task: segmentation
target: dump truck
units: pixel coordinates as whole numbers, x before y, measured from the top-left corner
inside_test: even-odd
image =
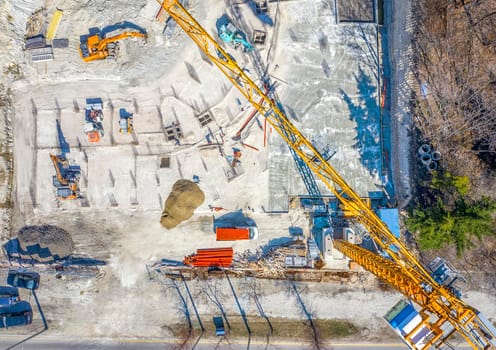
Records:
[[[258,238],[259,234],[258,228],[254,226],[248,227],[216,227],[216,240],[219,241],[247,240],[252,240]]]

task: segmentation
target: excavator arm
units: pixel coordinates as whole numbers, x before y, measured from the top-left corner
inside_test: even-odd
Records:
[[[137,32],[123,32],[123,33],[101,40],[97,48],[98,51],[104,51],[109,43],[113,43],[118,41],[122,39],[125,39],[131,37],[143,38],[146,39],[147,35],[143,33]]]
[[[55,155],[51,154],[50,153],[50,157],[54,166],[56,173],[56,177],[59,182],[63,185],[68,185],[68,181],[66,180],[62,174],[60,167],[61,165],[63,166],[62,162],[65,162],[61,158]]]
[[[354,245],[341,241],[334,242],[336,248],[374,274],[394,287],[409,299],[420,306],[424,324],[432,331],[433,335],[425,348],[432,346],[440,347],[455,330],[475,349],[496,349],[496,336],[489,325],[480,317],[477,310],[466,304],[445,287],[437,283],[400,240],[395,237],[389,229],[325,159],[306,137],[290,122],[275,100],[261,90],[235,61],[200,25],[177,0],[158,1],[163,8],[168,13],[199,47],[210,61],[216,65],[232,83],[272,126],[293,150],[321,180],[343,205],[357,214],[354,219],[365,227],[373,239],[388,255],[388,260]],[[452,327],[445,327],[447,323]],[[405,339],[409,341],[408,335]]]

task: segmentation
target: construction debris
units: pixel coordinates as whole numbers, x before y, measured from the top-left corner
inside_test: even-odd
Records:
[[[203,203],[205,199],[205,195],[198,185],[189,180],[178,180],[173,186],[172,190],[165,202],[160,222],[161,222],[162,226],[168,229],[175,227],[180,223],[189,219],[193,214],[195,209]]]
[[[28,38],[42,34],[43,36],[46,28],[46,19],[47,13],[45,8],[40,8],[31,14],[27,21],[26,26],[26,37]]]

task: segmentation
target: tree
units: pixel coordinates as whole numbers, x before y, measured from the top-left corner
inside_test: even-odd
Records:
[[[438,199],[437,203],[433,207],[420,208],[414,209],[411,216],[405,221],[410,231],[418,233],[418,242],[421,249],[440,249],[450,244],[454,244],[459,256],[466,250],[474,246],[473,238],[477,238],[480,242],[484,236],[496,234],[494,213],[496,208],[496,201],[485,198],[479,201],[472,203],[468,203],[465,197],[461,196],[455,203],[454,207],[451,210],[447,208],[442,200]]]

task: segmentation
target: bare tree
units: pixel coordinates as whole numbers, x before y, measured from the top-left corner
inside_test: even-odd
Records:
[[[485,165],[480,160],[488,160],[485,164],[492,166],[496,165],[490,158],[495,159],[496,147],[496,103],[493,96],[496,91],[496,35],[493,29],[496,22],[496,1],[481,1],[421,0],[414,8],[417,23],[412,45],[415,61],[413,74],[418,82],[417,96],[414,106],[417,126],[425,139],[429,141],[444,154],[443,163],[451,172],[469,176],[475,185],[479,181]],[[457,166],[461,161],[465,164],[463,169]],[[485,158],[484,154],[493,155]]]
[[[219,284],[219,280],[208,280],[204,285],[201,291],[202,295],[203,294],[218,308],[226,322],[227,327],[231,330],[231,326],[221,300],[225,300],[225,296],[220,289]]]

